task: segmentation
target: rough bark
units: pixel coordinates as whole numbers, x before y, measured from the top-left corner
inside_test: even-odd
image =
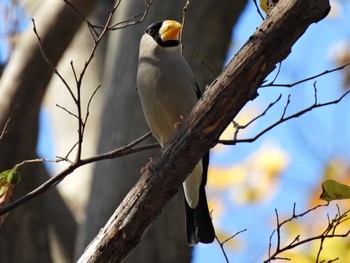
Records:
[[[38,130],[38,119],[40,106],[48,83],[52,75],[52,70],[44,60],[40,51],[37,39],[30,25],[27,31],[21,36],[0,81],[0,131],[4,128],[6,122],[10,119],[6,133],[0,141],[0,170],[11,169],[15,164],[27,159],[37,158],[36,149]],[[0,231],[0,262],[52,262],[51,248],[48,241],[51,229],[55,232],[59,241],[63,245],[64,257],[70,261],[72,257],[76,224],[71,214],[55,189],[49,193],[30,202],[11,212]],[[55,66],[82,22],[81,18],[69,7],[62,1],[46,1],[34,18],[46,53],[54,66]],[[22,181],[15,189],[15,196],[22,196],[37,186],[49,177],[43,165],[28,165],[20,170],[22,177]],[[94,1],[71,1],[86,15],[91,8]]]
[[[107,90],[105,106],[101,127],[102,127],[99,152],[103,152],[131,141],[149,130],[145,122],[136,88],[136,74],[139,40],[146,27],[152,22],[164,19],[170,19],[182,20],[182,10],[186,1],[169,1],[155,1],[145,21],[141,24],[118,32],[114,32],[110,34],[103,88]],[[193,54],[199,51],[199,32],[203,32],[212,26],[220,26],[221,37],[213,40],[211,35],[202,34],[200,43],[206,43],[207,49],[201,49],[200,53],[209,65],[219,72],[222,67],[231,37],[232,28],[246,1],[219,1],[213,6],[213,2],[209,0],[192,0],[188,9],[184,33],[186,46],[185,45],[186,56],[193,67],[199,69],[194,72],[201,83],[208,84],[213,78]],[[81,255],[81,252],[98,232],[130,189],[140,177],[140,170],[157,151],[150,151],[125,157],[118,160],[104,161],[96,164],[86,221],[80,232],[80,240],[77,255]],[[145,236],[141,244],[127,257],[126,262],[190,262],[190,248],[186,245],[185,236],[183,199],[182,193],[168,204],[155,224]],[[115,16],[119,22],[143,11],[143,2],[134,0],[122,3]],[[212,8],[210,19],[206,16]]]
[[[181,183],[206,151],[216,143],[221,133],[248,101],[254,99],[257,95],[257,89],[264,79],[273,69],[277,63],[287,57],[290,52],[292,46],[311,24],[320,21],[329,11],[329,0],[291,0],[289,1],[281,1],[276,5],[267,18],[236,55],[225,69],[213,83],[177,132],[156,157],[150,168],[130,191],[108,222],[89,246],[78,262],[120,262],[138,243],[150,225],[160,213],[165,204],[175,195]]]

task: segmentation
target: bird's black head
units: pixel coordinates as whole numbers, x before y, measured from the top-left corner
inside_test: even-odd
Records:
[[[178,46],[180,42],[179,41],[179,35],[182,27],[180,23],[177,22],[172,20],[164,20],[166,21],[162,21],[156,22],[152,24],[147,28],[145,32],[153,38],[158,44],[159,45],[163,47],[171,47]]]

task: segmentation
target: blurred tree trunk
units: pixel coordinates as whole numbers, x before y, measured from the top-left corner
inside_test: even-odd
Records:
[[[39,48],[38,42],[30,24],[28,29],[20,38],[0,81],[0,97],[4,99],[0,100],[0,131],[5,127],[5,123],[9,120],[5,135],[0,141],[0,171],[12,168],[15,164],[27,159],[37,158],[36,150],[38,131],[38,116],[43,97],[53,72],[43,58]],[[74,238],[76,231],[76,224],[69,210],[55,189],[46,194],[38,197],[12,211],[0,230],[0,262],[10,263],[15,262],[51,262],[53,258],[51,253],[52,248],[49,242],[50,236],[54,233],[63,253],[63,258],[70,262],[73,254]],[[43,1],[43,5],[34,17],[44,50],[55,67],[56,65],[81,24],[82,20],[73,10],[62,1]],[[15,197],[21,196],[32,190],[50,177],[42,164],[30,164],[20,169],[22,176],[22,181],[15,189]],[[71,1],[82,13],[87,14],[93,5],[94,0],[84,1]]]
[[[139,137],[149,130],[146,125],[136,89],[136,75],[139,41],[146,27],[152,22],[165,19],[175,19],[182,22],[182,11],[185,1],[175,1],[165,0],[154,2],[147,17],[142,24],[111,33],[108,44],[103,87],[106,91],[106,97],[102,119],[100,140],[98,151],[104,152],[125,144]],[[215,77],[203,67],[193,53],[198,53],[208,65],[218,72],[221,70],[231,38],[232,28],[244,6],[246,1],[231,1],[227,0],[219,2],[192,0],[188,9],[184,33],[185,55],[193,68],[197,78],[202,85],[209,84]],[[79,231],[76,256],[80,255],[82,251],[95,236],[111,215],[126,194],[139,178],[134,175],[140,174],[140,168],[148,162],[149,157],[154,156],[157,151],[148,151],[117,159],[96,163],[94,173],[93,183],[87,208],[86,220]],[[182,193],[179,193],[167,206],[137,247],[127,258],[126,262],[189,262],[191,257],[190,250],[186,243],[184,225],[184,213]],[[143,12],[143,1],[130,0],[122,3],[115,16],[119,22]]]

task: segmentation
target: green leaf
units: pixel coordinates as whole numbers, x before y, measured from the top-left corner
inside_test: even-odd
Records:
[[[327,201],[337,200],[346,199],[350,199],[350,186],[345,185],[337,182],[333,180],[327,180],[322,183],[322,190],[323,190],[320,196],[320,199]]]
[[[15,185],[19,183],[21,178],[19,173],[18,172],[14,170],[10,170],[7,177],[7,182],[10,184]]]
[[[13,170],[7,170],[0,173],[0,181],[3,181],[1,182],[6,183],[14,185],[20,182],[20,175],[17,171]]]

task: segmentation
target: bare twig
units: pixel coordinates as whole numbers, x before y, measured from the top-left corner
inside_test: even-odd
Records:
[[[6,122],[3,129],[2,130],[0,136],[0,141],[3,137],[7,132],[7,128],[11,119],[10,117],[9,117]]]
[[[83,132],[85,131],[86,123],[87,125],[88,118],[90,114],[90,106],[92,101],[96,94],[99,89],[100,89],[101,85],[98,85],[98,86],[91,95],[87,104],[86,111],[85,120],[84,118],[83,125]]]
[[[264,116],[273,106],[279,102],[282,97],[282,94],[280,94],[275,101],[271,102],[263,112],[254,118],[244,125],[240,125],[236,122],[233,122],[234,125],[236,129],[235,130],[234,136],[234,140],[237,140],[237,135],[238,137],[239,130],[244,129],[245,129],[254,122],[258,119]],[[219,142],[222,143],[222,141]]]
[[[281,238],[280,229],[280,224],[279,217],[277,209],[275,209],[276,221],[277,226],[276,229],[277,237],[277,241],[276,250],[280,250],[280,242]]]
[[[150,131],[148,133],[133,141],[126,145],[115,150],[88,158],[73,162],[73,163],[60,173],[53,177],[48,180],[32,191],[7,205],[0,208],[0,215],[4,214],[18,206],[47,191],[61,181],[68,175],[78,168],[87,164],[102,160],[115,158],[150,149],[159,148],[159,144],[152,144],[134,147],[152,135]],[[26,163],[48,161],[44,159],[35,159],[33,160],[29,160],[23,161]],[[57,158],[57,160],[49,160],[53,162],[58,162],[62,159],[66,161],[66,158]],[[22,165],[22,163],[16,166]]]
[[[73,63],[73,61],[70,62],[70,63],[74,78],[77,83],[78,81],[77,76]]]
[[[73,94],[72,90],[66,81],[54,66],[52,62],[50,60],[46,55],[43,49],[40,36],[39,35],[36,28],[35,21],[36,20],[32,19],[33,27],[33,31],[35,34],[37,38],[39,43],[39,47],[43,57],[46,62],[50,67],[53,71],[59,78],[62,82],[69,92],[74,101],[76,101],[76,99],[74,93]]]
[[[277,79],[280,73],[282,66],[282,62],[280,62],[279,61],[278,66],[276,74],[271,82],[272,83],[274,83]]]
[[[63,158],[52,159],[40,158],[36,158],[38,159],[25,160],[15,165],[12,169],[12,170],[16,170],[21,166],[30,163],[40,163],[47,162],[56,163],[64,161],[67,161],[68,163],[68,160]]]
[[[289,251],[297,247],[310,242],[318,240],[320,241],[320,245],[316,257],[316,262],[319,262],[320,255],[323,248],[324,241],[329,238],[346,237],[350,234],[350,230],[344,233],[340,234],[336,234],[336,228],[345,221],[343,220],[348,218],[348,214],[350,210],[348,210],[343,213],[341,213],[338,206],[338,212],[331,221],[328,216],[328,224],[325,229],[321,234],[308,238],[304,239],[300,239],[300,235],[297,235],[292,242],[282,247],[281,245],[282,241],[281,237],[280,232],[283,226],[287,223],[297,219],[298,217],[302,217],[311,212],[321,207],[329,206],[328,204],[318,205],[306,211],[299,214],[295,214],[295,203],[293,209],[293,213],[291,217],[281,222],[279,221],[279,217],[276,209],[276,220],[277,224],[276,228],[272,233],[269,240],[269,244],[268,259],[263,262],[267,263],[278,259],[291,260],[288,258],[281,258],[280,255],[284,252]],[[272,241],[272,237],[276,234],[276,244],[275,251],[271,254]],[[332,259],[333,260],[328,262],[336,261],[338,259]]]
[[[110,30],[117,30],[121,29],[138,24],[143,22],[147,15],[150,7],[153,3],[153,0],[145,0],[144,8],[144,12],[140,14],[130,17],[130,18],[123,21],[115,24],[108,28]]]
[[[217,142],[226,145],[234,145],[238,143],[248,143],[256,141],[256,140],[269,131],[279,125],[291,119],[299,117],[302,115],[307,113],[315,109],[338,103],[346,97],[350,92],[350,90],[349,90],[344,93],[338,98],[334,100],[322,103],[317,103],[317,98],[315,101],[312,105],[304,109],[297,112],[286,117],[286,111],[288,106],[290,102],[290,98],[289,95],[282,114],[279,120],[274,123],[266,128],[264,129],[253,137],[251,138],[244,139],[224,140],[220,140]],[[315,92],[317,92],[317,90],[314,83]],[[240,127],[242,126],[238,126],[238,128]],[[257,119],[256,117],[255,120]]]
[[[275,79],[271,82],[260,87],[285,87],[289,88],[311,80],[313,80],[320,77],[334,72],[339,71],[349,66],[350,64],[350,63],[347,63],[343,65],[336,68],[330,69],[331,70],[326,70],[320,73],[303,79],[293,83],[284,84],[274,83]]]
[[[238,235],[242,233],[243,232],[247,231],[247,229],[242,229],[244,230],[239,231],[233,235],[221,242],[217,236],[215,236],[215,238],[217,241],[225,258],[226,262],[229,263],[229,261],[228,257],[224,248],[224,244],[229,241],[236,237]]]
[[[205,61],[196,53],[194,54],[201,64],[205,66],[204,67],[210,71],[214,77],[218,75],[206,62],[205,64]]]
[[[186,21],[186,16],[187,10],[189,6],[190,2],[190,0],[186,0],[186,2],[183,8],[183,10],[182,15],[183,13],[182,20],[182,24],[183,28],[184,28]],[[183,34],[183,30],[181,30],[181,35],[180,39],[181,43],[181,52],[182,54],[184,49],[183,36],[182,38]]]
[[[335,100],[323,103],[318,103],[316,80],[313,84],[314,92],[314,101],[313,105],[285,118],[287,110],[290,103],[290,95],[288,95],[287,101],[280,119],[279,120],[260,132],[255,137],[247,139],[239,139],[237,138],[239,131],[246,128],[251,124],[266,114],[269,109],[276,104],[280,100],[279,96],[276,101],[271,103],[261,114],[254,118],[245,125],[240,125],[233,121],[235,127],[235,131],[232,140],[220,140],[217,142],[226,145],[234,145],[238,143],[247,142],[252,142],[258,139],[264,134],[273,128],[281,124],[286,121],[300,116],[316,108],[317,108],[339,103],[349,92],[349,91],[346,92],[337,99]],[[339,67],[330,70],[326,70],[319,74],[298,81],[290,84],[274,84],[274,80],[275,81],[280,71],[281,65],[279,66],[277,74],[274,78],[269,84],[263,85],[260,87],[292,87],[300,84],[317,78],[321,76],[335,72],[341,70],[350,65],[350,62]]]
[[[75,114],[66,108],[58,104],[56,104],[56,108],[57,107],[61,109],[70,115],[78,119],[80,118]]]
[[[90,33],[95,41],[99,34],[98,33],[95,29],[95,26],[88,20],[86,16],[85,16],[70,2],[66,0],[63,1],[72,8],[82,19],[87,25],[88,29],[89,29]]]
[[[283,112],[281,116],[280,120],[284,119],[289,105],[291,100],[290,101],[291,96],[289,93],[287,100],[287,101],[283,110]]]
[[[64,0],[63,1],[75,11],[85,22],[89,20],[80,12],[80,10],[75,7],[70,1]]]

